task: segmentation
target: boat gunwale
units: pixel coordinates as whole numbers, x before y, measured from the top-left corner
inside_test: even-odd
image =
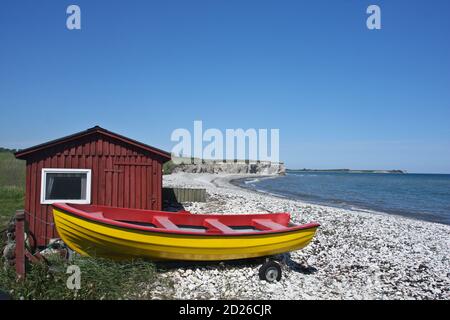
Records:
[[[204,237],[205,236],[225,237],[246,236],[254,236],[275,234],[292,232],[317,228],[321,225],[313,221],[306,224],[297,225],[283,229],[275,230],[264,230],[248,232],[240,232],[236,231],[232,233],[206,233],[208,232],[201,233],[192,231],[180,230],[175,230],[143,226],[134,224],[101,217],[89,215],[89,213],[73,207],[68,204],[62,203],[52,203],[53,208],[86,220],[91,222],[105,224],[112,227],[117,227],[132,230],[175,235],[184,235]],[[110,207],[116,209],[121,209],[128,210],[125,208],[120,208]],[[205,215],[208,216],[217,216],[215,215]],[[152,211],[150,210],[141,210],[144,211]]]

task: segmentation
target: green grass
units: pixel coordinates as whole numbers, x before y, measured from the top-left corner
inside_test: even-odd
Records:
[[[3,230],[7,225],[10,220],[13,216],[15,211],[19,209],[23,209],[24,205],[24,189],[19,187],[0,187],[0,230]]]
[[[90,300],[109,299],[147,299],[152,298],[151,287],[161,284],[170,287],[171,283],[162,283],[157,281],[157,275],[154,264],[145,261],[123,262],[116,262],[104,259],[83,257],[77,256],[70,263],[63,259],[54,256],[49,259],[50,268],[44,263],[31,265],[25,280],[17,282],[13,268],[8,268],[0,273],[0,289],[10,294],[13,299],[34,299],[38,300],[49,299],[65,300],[82,299]],[[77,265],[81,271],[81,288],[77,290],[68,289],[66,284],[69,276],[66,272],[69,265]]]
[[[163,166],[163,174],[171,174],[173,171],[176,166],[177,168],[177,165],[173,163],[173,161],[171,160],[169,161],[164,163]]]
[[[24,188],[25,184],[25,161],[16,159],[12,153],[8,152],[0,152],[0,187],[5,186],[12,186]]]
[[[24,205],[25,185],[25,162],[21,160],[17,160],[11,152],[0,152],[0,230],[3,230],[17,209],[22,209]]]

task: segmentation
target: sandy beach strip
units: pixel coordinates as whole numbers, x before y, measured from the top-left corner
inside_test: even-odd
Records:
[[[317,205],[256,192],[233,185],[229,182],[234,179],[258,176],[252,175],[199,174],[178,173],[164,176],[164,187],[187,187],[206,188],[208,196],[207,203],[185,203],[184,208],[194,213],[221,213],[234,214],[280,212],[290,212],[294,223],[320,222],[321,227],[311,244],[302,250],[290,253],[287,266],[283,267],[283,279],[276,283],[268,283],[258,279],[259,262],[251,261],[242,263],[188,264],[168,270],[164,275],[174,282],[174,292],[170,293],[174,298],[189,299],[450,299],[450,226],[410,219],[383,213],[352,210]]]

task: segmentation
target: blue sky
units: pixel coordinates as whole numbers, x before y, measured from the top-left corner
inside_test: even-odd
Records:
[[[41,1],[3,0],[0,6],[0,146],[22,148],[98,125],[167,150],[173,147],[169,134],[176,128],[192,129],[194,120],[202,120],[205,128],[280,128],[280,157],[292,168],[405,169],[412,172],[433,172],[450,173],[450,18],[450,2],[445,0],[427,1],[368,1],[358,0],[300,1],[236,0],[92,1]],[[82,13],[82,30],[70,31],[66,28],[66,7],[71,4],[80,5]],[[380,5],[382,12],[382,30],[371,31],[366,28],[366,8],[371,4]]]

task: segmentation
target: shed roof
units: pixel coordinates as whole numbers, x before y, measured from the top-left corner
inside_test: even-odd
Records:
[[[171,158],[171,154],[167,152],[121,135],[107,130],[99,126],[95,126],[86,130],[67,136],[54,140],[37,145],[32,147],[21,150],[15,153],[15,157],[21,159],[25,159],[32,154],[39,152],[46,149],[78,139],[84,137],[94,134],[98,134],[112,138],[141,149],[158,155],[165,159],[170,160]]]

